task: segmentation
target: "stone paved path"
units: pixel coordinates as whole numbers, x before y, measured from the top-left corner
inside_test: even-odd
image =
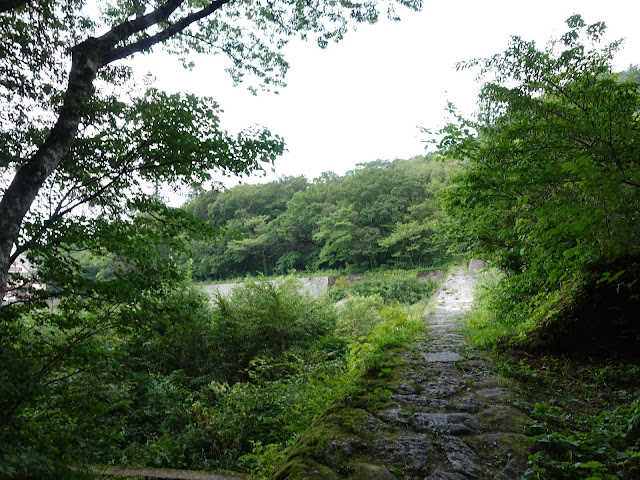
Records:
[[[352,405],[326,414],[315,430],[289,458],[289,463],[271,476],[275,480],[299,479],[444,480],[515,480],[521,478],[526,468],[528,439],[521,433],[530,419],[513,405],[517,402],[514,386],[496,372],[496,367],[488,357],[470,347],[459,333],[459,322],[472,301],[474,276],[460,270],[448,278],[436,297],[437,309],[425,318],[428,328],[427,335],[398,355],[389,377],[375,382],[391,391],[382,408],[372,408],[354,398]]]
[[[526,438],[521,432],[530,419],[512,405],[515,398],[507,380],[499,376],[491,362],[469,346],[458,332],[460,319],[471,303],[475,278],[471,275],[465,275],[460,268],[457,273],[448,278],[436,298],[437,308],[432,314],[425,316],[429,330],[428,337],[416,347],[419,355],[413,355],[410,368],[404,374],[406,383],[393,388],[392,407],[378,413],[377,417],[385,422],[405,426],[407,434],[396,441],[396,445],[411,444],[408,449],[424,454],[404,457],[404,465],[398,464],[405,478],[432,480],[458,480],[479,479],[514,480],[520,478],[526,466]],[[394,450],[393,444],[385,444],[388,453]]]

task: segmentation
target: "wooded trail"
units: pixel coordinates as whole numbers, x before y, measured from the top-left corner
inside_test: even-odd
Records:
[[[432,480],[445,479],[519,479],[526,468],[526,437],[521,433],[530,419],[514,406],[519,401],[511,383],[496,373],[496,366],[486,357],[469,346],[458,332],[462,316],[471,305],[475,280],[473,272],[464,275],[461,268],[457,273],[449,277],[436,297],[437,309],[425,318],[430,329],[427,338],[417,346],[422,358],[415,363],[416,369],[407,377],[413,384],[407,389],[415,391],[409,395],[395,394],[399,409],[405,410],[420,406],[408,423],[411,428],[425,433],[435,450],[433,472],[425,478]]]
[[[459,331],[461,319],[471,303],[475,280],[472,269],[468,274],[459,269],[457,273],[448,277],[436,297],[437,309],[424,317],[428,327],[427,334],[399,354],[384,385],[390,392],[384,406],[369,408],[362,402],[355,408],[346,406],[324,416],[303,445],[292,453],[288,461],[273,477],[279,479],[313,479],[348,478],[361,479],[464,480],[479,479],[518,480],[526,470],[527,440],[522,431],[531,420],[516,407],[518,400],[515,385],[497,373],[497,367],[490,358],[467,344]]]

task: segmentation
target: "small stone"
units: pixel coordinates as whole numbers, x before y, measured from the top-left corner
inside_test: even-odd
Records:
[[[471,413],[475,413],[479,411],[484,404],[482,402],[478,397],[471,393],[464,397],[459,400],[458,409],[464,412]]]
[[[411,423],[414,428],[419,431],[440,432],[445,432],[451,434],[465,434],[472,433],[480,427],[479,423],[469,415],[465,413],[452,413],[448,414],[442,413],[417,413],[411,419]]]
[[[399,423],[405,425],[409,425],[409,418],[407,418],[407,413],[403,409],[397,408],[390,408],[392,409],[383,410],[376,413],[377,417],[384,421],[388,422],[392,422]]]
[[[430,399],[428,402],[428,406],[433,409],[436,410],[456,410],[456,406],[452,403],[446,400],[442,399]]]
[[[391,400],[398,403],[406,405],[411,405],[422,406],[429,405],[430,399],[422,395],[418,394],[413,394],[411,395],[392,395]]]
[[[480,458],[474,451],[458,437],[448,436],[444,442],[444,450],[447,458],[455,470],[475,478],[481,473],[481,469],[474,463]]]
[[[391,389],[398,394],[403,395],[409,395],[414,394],[416,393],[416,389],[411,386],[406,384],[401,385],[397,387]]]

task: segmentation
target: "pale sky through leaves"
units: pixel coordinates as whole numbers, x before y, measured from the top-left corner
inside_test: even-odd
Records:
[[[627,0],[582,1],[543,0],[534,2],[494,1],[426,1],[420,13],[399,10],[403,19],[399,22],[382,21],[374,26],[361,26],[350,32],[343,41],[322,51],[312,42],[293,42],[285,52],[291,67],[280,94],[260,93],[255,97],[242,85],[234,88],[224,70],[226,63],[224,56],[194,57],[197,66],[191,71],[183,70],[177,61],[161,53],[135,58],[138,72],[149,71],[159,79],[156,86],[170,92],[185,91],[215,98],[224,110],[223,127],[232,131],[256,124],[263,125],[286,139],[288,152],[275,163],[275,171],[264,179],[271,180],[284,175],[303,175],[311,179],[329,170],[342,175],[358,163],[382,159],[407,158],[424,152],[424,135],[418,129],[419,124],[435,130],[444,124],[447,100],[452,101],[462,113],[471,113],[474,109],[478,88],[473,71],[455,71],[456,62],[477,57],[486,57],[504,51],[511,34],[534,40],[541,46],[551,38],[558,38],[567,30],[565,20],[574,13],[580,13],[588,24],[603,20],[608,26],[606,41],[626,37],[622,51],[616,58],[616,69],[623,70],[630,64],[640,64],[640,2]],[[239,180],[227,180],[227,186],[233,186]],[[252,182],[265,180],[243,179]]]

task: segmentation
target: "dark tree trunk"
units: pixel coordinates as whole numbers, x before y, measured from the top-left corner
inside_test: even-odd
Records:
[[[9,11],[24,5],[28,3],[28,0],[0,0],[0,13]]]
[[[8,271],[14,259],[12,253],[19,236],[24,219],[44,182],[56,169],[73,145],[85,107],[93,92],[93,83],[99,69],[108,64],[149,48],[179,33],[190,25],[212,14],[231,0],[215,0],[202,8],[169,24],[157,33],[118,47],[123,40],[129,39],[152,26],[165,23],[185,0],[167,0],[147,15],[138,15],[135,20],[123,22],[98,38],[90,38],[72,48],[72,63],[64,102],[59,112],[58,120],[45,141],[31,158],[18,170],[0,202],[0,299],[4,296],[9,278]],[[0,0],[0,12],[11,10],[27,2],[18,0]]]
[[[12,251],[19,235],[23,220],[47,177],[53,173],[70,149],[75,139],[80,121],[82,107],[91,95],[96,74],[101,65],[99,52],[95,49],[95,39],[90,39],[74,48],[67,92],[56,123],[46,140],[33,156],[18,170],[0,202],[0,293],[4,296],[8,279],[8,270],[13,260]]]

